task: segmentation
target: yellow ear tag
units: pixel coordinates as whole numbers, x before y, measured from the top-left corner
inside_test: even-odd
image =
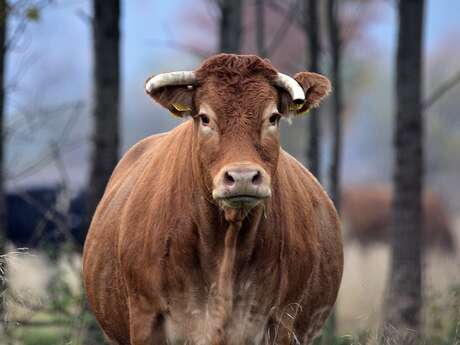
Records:
[[[191,107],[184,104],[178,103],[173,103],[170,105],[174,108],[175,112],[172,112],[173,115],[181,117],[180,116],[182,115],[179,113],[189,112],[191,111]],[[175,113],[176,112],[178,113]]]
[[[310,111],[310,109],[305,110],[304,112],[297,114],[301,116],[304,115],[308,114]]]
[[[291,111],[297,111],[301,109],[303,107],[304,103],[301,104],[291,103],[288,108],[290,112]]]
[[[191,107],[184,104],[178,103],[174,103],[171,105],[175,108],[174,109],[180,112],[191,111]]]

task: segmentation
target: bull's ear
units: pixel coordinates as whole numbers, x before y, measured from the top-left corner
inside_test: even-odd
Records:
[[[188,85],[173,85],[159,88],[152,91],[146,91],[148,95],[152,97],[155,101],[170,111],[173,115],[181,117],[194,114],[194,99],[195,87]],[[147,79],[147,81],[151,79],[151,77]]]
[[[331,89],[331,84],[329,80],[325,77],[319,74],[310,72],[300,72],[295,75],[294,78],[302,87],[304,91],[305,95],[305,102],[301,105],[297,105],[293,104],[288,106],[290,114],[300,115],[306,113],[313,108],[318,107],[324,97],[325,97],[330,93]]]

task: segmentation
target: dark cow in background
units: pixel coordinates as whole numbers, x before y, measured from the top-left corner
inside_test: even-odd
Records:
[[[59,236],[56,231],[56,225],[51,218],[58,217],[54,210],[57,198],[57,189],[53,187],[35,187],[33,188],[23,189],[8,193],[6,198],[7,210],[7,237],[16,247],[31,247],[36,248],[45,243],[54,244],[59,241]]]
[[[350,186],[344,189],[342,196],[342,218],[345,232],[345,238],[351,241],[355,241],[365,246],[380,243],[388,243],[391,217],[391,189],[389,185],[362,185]],[[424,221],[422,230],[423,242],[425,248],[430,249],[437,248],[449,253],[455,253],[455,239],[448,210],[438,194],[428,191],[424,194],[423,203]]]
[[[52,257],[57,256],[61,245],[69,242],[77,248],[82,247],[86,234],[86,212],[85,193],[81,192],[75,195],[67,194],[60,186],[49,186],[20,188],[7,193],[7,238],[14,246],[42,250]]]

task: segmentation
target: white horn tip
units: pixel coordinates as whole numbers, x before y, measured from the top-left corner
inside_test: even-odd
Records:
[[[152,82],[153,77],[151,78],[146,82],[145,87],[146,92],[149,93],[151,92],[153,87]]]
[[[159,74],[148,79],[145,85],[145,90],[149,93],[159,88],[167,86],[178,85],[182,85],[187,86],[194,83],[196,79],[194,72],[190,71],[175,71],[177,72],[172,72]]]
[[[299,105],[304,103],[305,99],[305,95],[303,90],[299,83],[293,78],[281,73],[278,73],[278,77],[276,81],[276,84],[281,87],[285,89],[291,96],[294,103]]]

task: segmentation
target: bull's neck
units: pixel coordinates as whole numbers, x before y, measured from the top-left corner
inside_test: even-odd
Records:
[[[226,237],[229,233],[232,226],[239,228],[237,235],[235,235],[236,241],[235,245],[238,251],[249,255],[252,251],[254,247],[257,233],[262,223],[264,211],[264,205],[257,206],[249,212],[245,211],[228,209],[223,211],[204,190],[194,193],[193,203],[195,208],[193,212],[193,216],[196,230],[200,239],[200,245],[205,253],[210,255],[211,263],[217,256],[221,256],[225,247]]]
[[[249,224],[245,221],[248,213],[240,210],[225,210],[225,218],[227,223],[225,233],[222,254],[217,265],[217,270],[213,279],[214,287],[211,292],[210,308],[209,311],[212,316],[214,326],[210,331],[211,344],[221,344],[223,340],[224,330],[233,313],[235,294],[235,284],[238,271],[244,267],[247,260],[254,249],[256,234],[260,221],[262,210],[255,210],[255,216]],[[244,242],[240,240],[241,236],[245,236]]]
[[[225,219],[227,223],[225,233],[222,257],[220,264],[219,281],[227,282],[226,276],[230,276],[230,272],[237,273],[236,271],[244,267],[251,256],[256,246],[257,235],[261,225],[263,211],[263,207],[259,206],[250,212],[234,209],[224,210]],[[225,288],[225,284],[221,285]]]

